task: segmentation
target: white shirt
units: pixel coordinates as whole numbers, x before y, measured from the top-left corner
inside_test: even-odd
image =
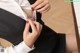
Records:
[[[21,43],[15,46],[12,45],[12,46],[4,48],[1,46],[0,46],[0,53],[27,53],[34,49],[35,48],[30,48],[23,42],[21,42]],[[3,48],[3,51],[1,51],[2,50]]]
[[[77,22],[79,33],[80,35],[80,2],[73,2],[73,4],[75,12]],[[80,37],[80,36],[79,35],[79,37]]]
[[[28,0],[23,0],[21,4],[17,3],[17,0],[16,1],[14,0],[0,0],[0,8],[1,8],[10,12],[16,15],[21,17],[22,19],[26,20],[26,15],[25,17],[23,10],[22,12],[21,6],[31,7],[30,2],[29,4]],[[0,53],[27,53],[32,50],[33,50],[33,48],[29,48],[24,42],[22,42],[16,46],[12,46],[4,48],[1,47],[3,46],[0,46],[0,50],[3,49],[4,49],[4,52],[2,52],[0,51]]]
[[[27,15],[26,17],[23,11],[21,8],[21,6],[25,6],[29,8],[30,10],[31,6],[28,0],[22,0],[22,3],[20,5],[17,0],[0,0],[0,8],[1,8],[10,12],[16,15],[21,17],[22,19],[27,20]]]

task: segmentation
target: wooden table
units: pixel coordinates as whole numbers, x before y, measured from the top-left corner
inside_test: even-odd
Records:
[[[57,32],[57,33],[63,33],[66,34],[66,38],[67,40],[66,41],[69,43],[67,45],[72,45],[67,47],[67,48],[71,48],[71,49],[68,50],[72,50],[72,49],[75,50],[75,49],[79,49],[78,43],[79,44],[78,41],[80,41],[78,40],[78,36],[76,30],[75,30],[75,26],[74,23],[75,21],[74,21],[74,18],[75,18],[74,14],[73,14],[73,10],[72,10],[73,8],[72,8],[72,4],[70,2],[66,2],[64,0],[50,0],[51,8],[50,11],[43,14],[43,18],[42,18],[46,25],[48,26]],[[72,48],[71,47],[72,47]]]

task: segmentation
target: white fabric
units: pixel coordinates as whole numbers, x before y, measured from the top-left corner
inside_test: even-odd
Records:
[[[77,22],[79,33],[80,35],[80,2],[73,2],[75,13],[77,21]]]
[[[26,17],[22,9],[21,10],[21,6],[24,6],[29,7],[30,10],[31,6],[28,0],[22,0],[22,3],[20,4],[16,1],[18,0],[0,0],[0,8],[1,8],[10,12],[16,15],[21,17],[22,19],[27,20],[27,15]]]
[[[4,48],[0,47],[0,53],[27,53],[31,51],[32,49],[33,51],[33,48],[29,48],[24,42],[22,42],[16,46],[12,46]],[[1,49],[5,50],[2,52]]]

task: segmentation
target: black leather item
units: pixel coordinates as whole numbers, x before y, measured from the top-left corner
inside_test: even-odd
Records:
[[[38,39],[35,43],[35,48],[37,48],[30,52],[31,53],[65,53],[66,51],[65,47],[66,49],[65,44],[65,34],[59,34],[55,32],[48,27],[44,25],[43,28],[42,33],[41,33],[39,38]]]

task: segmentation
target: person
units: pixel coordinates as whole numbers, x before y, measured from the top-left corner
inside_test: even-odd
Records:
[[[32,4],[32,8],[35,10],[37,10],[37,21],[44,26],[43,27],[43,28],[39,37],[35,42],[34,45],[35,49],[32,50],[28,53],[65,53],[65,41],[64,36],[61,40],[58,35],[66,35],[64,34],[59,34],[54,31],[45,25],[43,21],[41,19],[41,13],[46,12],[44,11],[48,10],[49,6],[50,6],[48,0],[36,0],[38,1],[34,0],[30,0],[28,1]],[[24,40],[23,39],[22,37],[24,37],[22,35],[24,34],[22,33],[25,25],[26,21],[21,18],[22,16],[21,12],[19,11],[19,12],[16,11],[18,11],[19,10],[15,10],[16,9],[18,9],[17,7],[18,7],[20,6],[18,6],[15,8],[14,9],[14,10],[13,10],[13,7],[12,8],[10,11],[8,6],[4,6],[8,8],[7,11],[3,8],[2,10],[1,5],[3,7],[1,4],[0,8],[0,12],[3,12],[1,13],[0,14],[0,24],[1,22],[0,29],[0,35],[1,33],[0,37],[5,39],[12,43],[13,45],[17,45]],[[10,1],[12,0],[7,0],[9,1]],[[19,14],[18,15],[16,14],[18,13]],[[31,28],[30,31],[32,31]],[[5,26],[7,27],[2,27]],[[7,1],[5,0],[3,0],[5,1]],[[5,3],[7,2],[3,2]],[[12,11],[13,11],[14,11],[13,13]],[[8,3],[9,5],[9,2]],[[15,13],[16,12],[17,12],[17,13]],[[20,8],[19,9],[20,10]]]
[[[24,51],[24,53],[29,52],[31,49],[30,49],[37,38],[34,38],[35,40],[31,40],[33,38],[33,36],[37,35],[36,36],[40,34],[41,28],[40,28],[41,27],[40,24],[38,22],[34,22],[34,24],[32,23],[32,21],[29,21],[29,23],[26,24],[27,26],[25,28],[27,28],[24,32],[23,34],[28,36],[28,38],[26,36],[23,38],[24,39],[24,42],[19,43],[17,46],[10,46],[10,47],[6,47],[6,48],[0,48],[5,50],[4,53],[12,53],[13,50],[13,53],[15,53],[15,52],[17,53],[18,52],[20,53],[21,52],[23,53],[22,50],[26,50],[26,51]],[[32,34],[26,34],[26,32],[25,31],[29,32],[29,31],[27,31],[29,28],[27,28],[27,27],[30,27],[30,26],[28,26],[30,22],[31,28],[34,29],[34,30],[31,31],[34,31],[34,32],[32,32]],[[0,6],[0,11],[1,9],[5,9],[6,10],[8,6],[7,7],[1,7],[4,6],[3,2],[6,2],[8,0],[4,1],[4,0],[1,0],[0,3],[2,2],[2,6]],[[34,33],[35,31],[34,30],[37,30],[33,28],[37,27],[38,30],[36,32],[38,32],[37,34]],[[22,48],[19,50],[20,47],[22,46]],[[33,26],[35,24],[36,26]],[[31,38],[31,35],[32,35],[32,38]],[[8,8],[9,10],[11,9]],[[32,41],[30,42],[30,40]],[[30,36],[30,38],[29,37]],[[33,43],[31,44],[31,43]],[[18,51],[16,52],[16,51]],[[5,3],[6,4],[6,3]],[[0,17],[1,18],[1,17]],[[40,28],[40,29],[39,28]],[[38,31],[39,30],[39,31]],[[34,35],[33,35],[34,34]],[[26,37],[26,38],[25,38]],[[31,38],[31,39],[30,39]],[[27,40],[27,41],[26,41]],[[26,43],[27,42],[27,43]],[[27,46],[26,46],[27,45]],[[26,48],[25,48],[26,47]],[[30,48],[29,47],[30,47]],[[17,49],[16,49],[17,48]],[[14,50],[15,49],[15,50]],[[18,49],[18,50],[17,50]],[[27,50],[26,49],[27,49]]]
[[[27,53],[33,49],[32,47],[34,43],[39,36],[40,33],[42,29],[42,25],[35,21],[33,21],[29,19],[28,22],[26,22],[25,28],[23,34],[23,41],[17,45],[15,46],[13,45],[9,47],[4,47],[0,46],[0,51],[1,49],[0,53],[19,53],[17,52],[22,53]],[[31,25],[32,31],[33,32],[29,32],[29,29]]]

